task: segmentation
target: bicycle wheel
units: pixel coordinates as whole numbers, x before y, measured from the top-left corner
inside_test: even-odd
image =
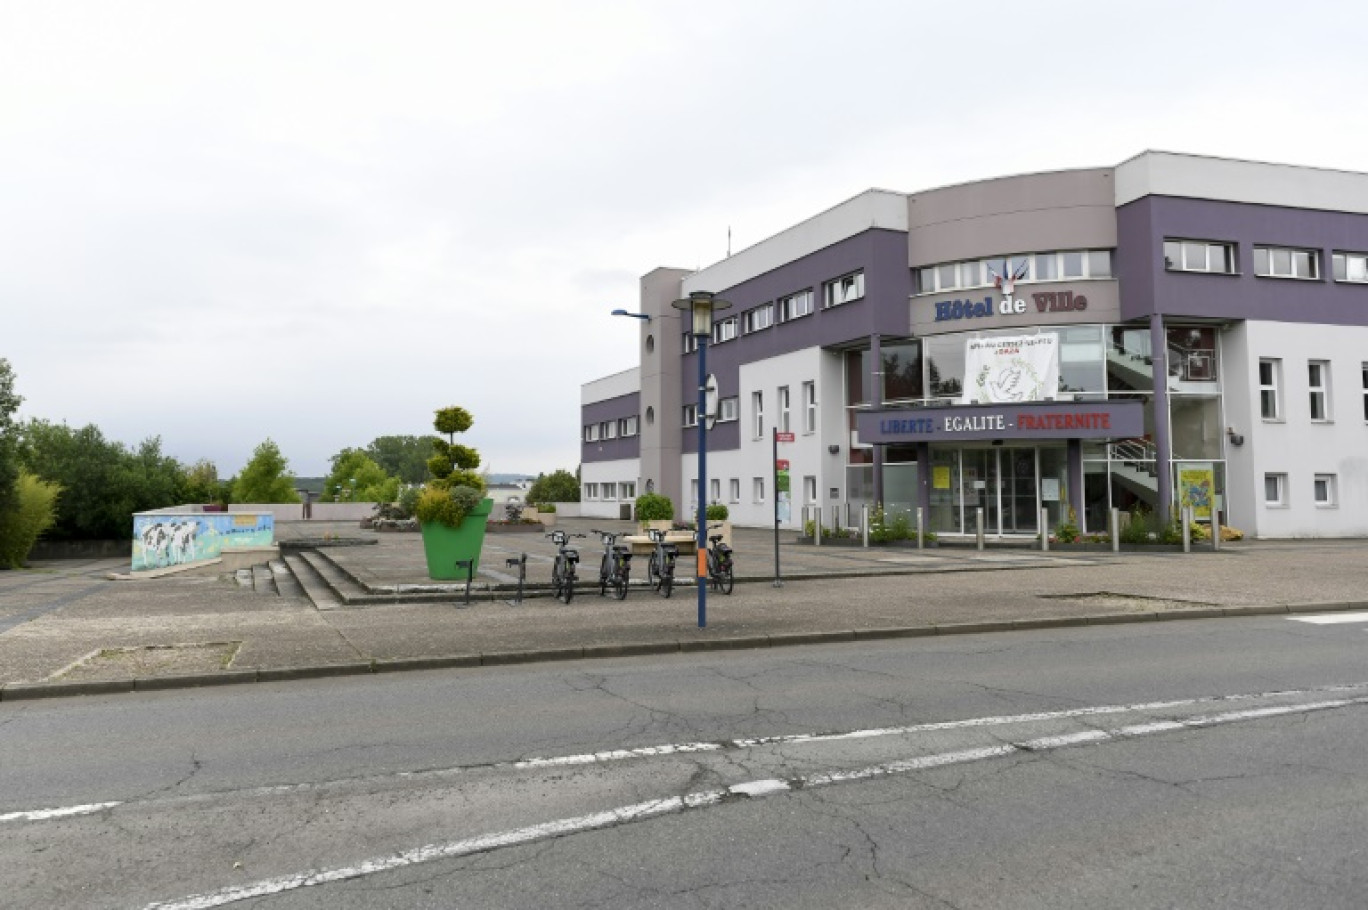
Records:
[[[599,578],[599,593],[601,597],[606,595],[611,578],[611,564],[609,556],[605,555],[601,562]]]
[[[563,585],[564,598],[563,602],[568,605],[572,600],[574,593],[574,588],[576,579],[573,567],[569,567],[565,575]]]
[[[733,567],[728,564],[720,567],[718,575],[718,587],[724,594],[729,595],[733,592],[734,584]]]
[[[563,568],[562,559],[558,556],[553,564],[552,581],[553,596],[558,600],[562,598],[563,580]]]
[[[660,584],[660,590],[664,597],[668,599],[671,595],[673,584],[673,574],[674,568],[672,564],[668,564],[661,573]]]
[[[653,591],[659,591],[661,586],[661,569],[659,560],[657,554],[653,552],[648,563],[648,581]]]
[[[628,571],[625,566],[621,566],[613,578],[615,598],[619,600],[624,600],[627,594],[628,584]]]

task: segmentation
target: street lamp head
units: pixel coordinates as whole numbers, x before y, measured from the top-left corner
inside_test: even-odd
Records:
[[[671,306],[682,311],[689,311],[692,316],[692,334],[697,337],[709,337],[712,333],[714,313],[729,309],[732,303],[718,298],[711,291],[692,291],[688,298],[674,301]]]
[[[643,320],[649,322],[651,318],[649,314],[637,313],[630,312],[624,309],[620,308],[612,311],[610,315],[617,316],[623,316]]]

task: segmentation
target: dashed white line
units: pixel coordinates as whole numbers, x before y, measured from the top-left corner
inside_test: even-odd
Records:
[[[21,821],[40,821],[58,818],[90,814],[121,805],[122,801],[112,801],[97,803],[36,810],[18,811],[0,814],[0,822]]]
[[[1368,612],[1321,614],[1302,616],[1292,616],[1286,617],[1291,621],[1322,625],[1323,624],[1340,624],[1368,622]]]

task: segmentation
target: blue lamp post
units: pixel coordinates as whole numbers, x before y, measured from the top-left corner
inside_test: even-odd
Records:
[[[707,538],[706,504],[707,486],[706,460],[707,450],[706,392],[707,380],[706,356],[708,343],[712,334],[714,313],[730,308],[731,303],[717,298],[711,291],[694,291],[685,299],[673,301],[672,307],[691,313],[692,325],[691,334],[696,338],[699,358],[697,411],[698,443],[698,471],[696,569],[698,596],[698,628],[706,628],[707,564],[706,560]]]

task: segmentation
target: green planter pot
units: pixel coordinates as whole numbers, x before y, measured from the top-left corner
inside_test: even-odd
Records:
[[[486,498],[466,516],[458,528],[454,528],[438,523],[422,523],[421,530],[429,576],[433,580],[466,580],[466,571],[456,565],[458,561],[473,560],[472,574],[478,572],[478,564],[486,528],[486,521],[492,509],[493,499]]]

